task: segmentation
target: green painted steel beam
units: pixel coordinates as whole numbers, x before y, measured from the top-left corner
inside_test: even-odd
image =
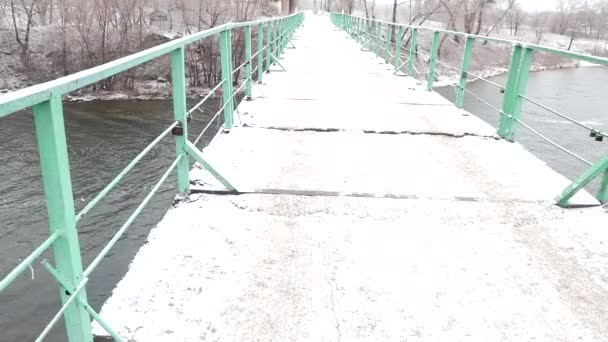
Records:
[[[474,43],[474,37],[467,36],[464,47],[462,60],[459,81],[459,85],[457,89],[456,97],[455,102],[457,108],[463,108],[464,103],[465,91],[468,75],[468,71],[472,54],[473,47]]]
[[[74,201],[73,196],[62,106],[62,100],[60,95],[52,95],[49,100],[34,106],[33,111],[40,157],[40,162],[42,177],[47,203],[49,226],[52,234],[59,231],[61,235],[53,244],[53,252],[58,271],[71,286],[75,286],[83,281],[84,277],[75,217]],[[71,305],[65,309],[64,317],[68,342],[92,342],[92,337],[90,319],[86,310],[79,306]],[[66,304],[69,300],[69,296],[61,289],[59,292],[62,303]],[[86,303],[88,299],[84,288],[77,296]]]
[[[401,60],[402,40],[405,28],[401,26],[399,26],[399,28],[396,34],[396,45],[394,63],[395,70],[397,71],[400,67],[402,65]]]
[[[173,102],[173,116],[182,128],[184,134],[175,136],[176,151],[176,155],[179,156],[183,153],[185,143],[188,139],[188,121],[186,115],[187,110],[186,97],[185,62],[185,48],[182,47],[172,52],[171,57],[172,96]],[[185,158],[181,158],[177,168],[178,190],[181,195],[187,195],[189,192],[189,162],[186,155]]]
[[[517,120],[521,111],[522,103],[522,97],[519,95],[525,95],[528,77],[533,58],[533,50],[516,45],[513,48],[506,88],[503,100],[503,107],[498,129],[498,135],[508,141],[513,141],[517,125]]]
[[[385,62],[387,65],[390,61],[390,52],[392,33],[392,25],[387,25],[386,32],[385,51]]]
[[[417,35],[418,29],[415,28],[411,30],[410,48],[409,57],[407,72],[408,75],[413,77],[414,75],[414,70],[415,72],[414,65],[416,60],[417,52],[416,54],[417,44]]]
[[[439,38],[440,32],[434,30],[432,41],[431,53],[429,63],[428,77],[427,84],[427,91],[433,91],[433,85],[435,76],[436,62],[438,54]]]
[[[608,202],[608,169],[606,169],[603,174],[601,183],[598,191],[598,195],[597,197],[600,202],[604,203]]]
[[[562,192],[555,200],[557,205],[561,207],[568,207],[568,202],[575,194],[586,186],[594,179],[601,174],[603,174],[603,179],[597,199],[603,202],[608,201],[607,193],[608,183],[608,157],[606,157],[601,160],[584,171],[584,173],[575,180],[565,189]]]
[[[245,30],[244,35],[245,56],[244,57],[247,63],[245,68],[246,78],[246,83],[245,92],[247,99],[251,99],[252,93],[252,52],[251,41],[252,35],[251,26],[247,26],[243,29]]]
[[[233,91],[232,64],[232,46],[231,29],[220,32],[220,55],[221,73],[223,85],[222,89],[223,101],[225,105],[224,112],[224,124],[226,129],[231,129],[233,124],[233,116],[234,106],[232,100],[231,102]]]
[[[265,28],[266,34],[266,46],[265,67],[265,71],[268,72],[270,71],[270,66],[271,60],[270,56],[271,48],[272,35],[272,31],[268,24],[267,24]]]
[[[257,82],[263,82],[264,64],[264,24],[258,24],[257,27],[257,38],[258,36],[257,43]]]
[[[382,26],[380,23],[376,23],[376,39],[375,52],[378,57],[380,57],[380,49],[381,45],[380,42],[381,40]]]

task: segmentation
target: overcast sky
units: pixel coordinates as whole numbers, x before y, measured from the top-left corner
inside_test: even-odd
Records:
[[[554,10],[556,6],[556,4],[555,0],[525,0],[521,1],[517,1],[523,9],[527,11],[531,11],[533,12],[535,11]]]
[[[530,12],[550,10],[555,10],[556,4],[556,0],[519,0],[518,2],[523,9]],[[393,0],[377,0],[377,3],[393,4]],[[579,0],[582,1],[584,0]]]

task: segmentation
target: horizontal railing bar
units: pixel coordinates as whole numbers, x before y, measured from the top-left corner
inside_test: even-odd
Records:
[[[202,137],[207,130],[215,120],[220,114],[225,107],[224,105],[220,110],[218,110],[201,132],[193,142],[193,143],[195,146]]]
[[[502,115],[503,113],[504,112],[500,109],[491,104],[487,101],[482,98],[476,94],[465,88],[464,91],[472,96],[482,103],[486,105],[496,111],[500,114]]]
[[[250,61],[251,60],[246,60],[248,61],[245,61],[240,65],[232,71],[232,73],[233,75],[239,71],[241,69],[247,65]]]
[[[112,190],[117,183],[121,181],[124,177],[146,154],[153,148],[165,137],[171,132],[173,128],[179,124],[179,121],[176,121],[171,125],[149,144],[115,177],[104,189],[79,212],[76,216],[76,223],[85,215],[89,212]]]
[[[550,144],[568,154],[574,157],[580,161],[590,166],[594,164],[581,157],[575,153],[556,143],[531,127],[520,120],[521,119],[510,117],[513,119],[529,130],[536,135]]]
[[[30,266],[32,262],[43,254],[61,235],[61,231],[59,230],[54,232],[37,248],[28,256],[23,260],[5,277],[0,282],[0,293],[4,291],[22,272]]]
[[[520,94],[519,96],[524,99],[537,106],[544,109],[569,121],[577,125],[590,131],[597,132],[595,133],[606,137],[608,137],[606,134],[598,130],[597,130],[590,126],[584,124],[564,114],[560,113],[555,110],[524,95]]]
[[[466,71],[465,72],[466,74],[474,77],[479,80],[483,81],[500,89],[505,89],[505,87],[499,84],[489,80],[483,77],[473,73]]]
[[[225,30],[233,28],[280,20],[285,17],[238,23],[228,23],[177,39],[95,67],[88,69],[54,80],[22,89],[0,96],[0,117],[2,117],[50,99],[51,94],[65,94],[84,87],[119,73],[171,52],[182,47]]]
[[[170,174],[184,155],[185,151],[181,153],[170,166],[144,199],[108,243],[89,265],[83,273],[83,277],[88,277],[115,244],[129,227],[147,204],[160,187],[166,180]]]
[[[442,29],[438,29],[414,25],[400,24],[374,19],[370,19],[358,16],[348,15],[351,17],[357,18],[369,22],[373,22],[392,25],[396,27],[402,27],[412,29],[417,29],[443,33],[451,35],[460,36],[466,38],[468,37],[473,38],[477,41],[489,41],[499,43],[503,43],[512,45],[516,45],[542,52],[545,52],[597,64],[608,65],[608,58],[604,57],[594,56],[551,47],[528,43],[522,41],[506,39],[470,34]]]
[[[206,101],[212,96],[213,96],[215,92],[219,89],[219,87],[223,85],[224,81],[225,80],[221,80],[214,88],[211,89],[207,95],[192,108],[185,114],[189,115],[196,110]]]
[[[38,337],[35,341],[40,342],[44,340],[44,339],[59,320],[65,311],[72,303],[77,297],[80,292],[84,289],[87,282],[89,278],[85,277],[83,279],[60,309],[45,328]]]
[[[248,26],[252,26],[260,24],[282,20],[297,16],[301,14],[301,12],[300,12],[289,15],[289,16],[280,17],[267,19],[261,19],[253,21],[231,23],[231,28],[238,28]]]
[[[442,61],[438,59],[436,59],[436,63],[438,63],[449,69],[455,70],[456,71],[460,71],[460,68],[457,68],[447,64]]]
[[[262,50],[266,47],[263,47],[263,49],[256,51],[251,57],[251,61],[253,61],[257,55],[265,51]]]
[[[94,320],[98,322],[114,340],[116,342],[122,342],[122,338],[109,326],[93,308],[77,296],[76,300],[80,305],[84,307],[87,312],[92,316]],[[68,284],[55,268],[52,267],[45,259],[42,263],[47,270],[55,279],[61,287],[70,292],[74,292],[74,288]]]
[[[221,108],[217,111],[208,123],[203,129],[201,132],[193,142],[193,145],[196,145],[200,140],[206,131],[225,108],[228,102],[227,100],[227,102],[223,104]],[[240,87],[235,90],[229,100],[233,101],[237,93],[243,89],[246,84],[247,83],[243,83]]]

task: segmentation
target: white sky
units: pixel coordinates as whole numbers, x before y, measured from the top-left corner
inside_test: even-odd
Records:
[[[520,5],[524,10],[532,12],[538,11],[555,10],[556,6],[556,4],[555,0],[522,0],[518,1]]]
[[[556,0],[519,0],[518,3],[524,10],[532,12],[539,11],[555,10],[556,6]],[[394,0],[375,0],[379,3],[392,4]],[[583,0],[573,0],[576,1],[585,1]]]

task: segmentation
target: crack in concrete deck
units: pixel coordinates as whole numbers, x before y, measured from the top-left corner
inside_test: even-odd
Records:
[[[371,130],[345,129],[341,128],[327,128],[305,127],[290,127],[268,126],[263,126],[247,124],[243,124],[243,128],[254,128],[293,132],[308,132],[331,133],[347,132],[350,133],[378,134],[387,135],[419,135],[442,136],[454,138],[472,137],[487,138],[497,140],[501,140],[501,138],[496,135],[488,135],[465,132],[461,134],[456,134],[447,132],[431,131],[410,131],[406,130],[396,131],[381,130],[383,131]]]
[[[312,16],[301,33],[298,49],[289,50],[284,62],[289,72],[264,74],[265,85],[260,86],[268,98],[241,103],[240,110],[253,109],[246,122],[281,128],[235,127],[228,133],[218,133],[203,153],[207,160],[242,191],[229,193],[198,164],[191,171],[193,194],[175,205],[152,231],[100,314],[125,340],[146,342],[247,341],[267,342],[472,341],[606,341],[608,330],[608,246],[606,208],[564,209],[551,205],[552,197],[570,182],[518,145],[488,136],[495,130],[475,117],[453,107],[413,106],[404,109],[398,102],[446,104],[437,93],[411,88],[418,82],[406,77],[395,77],[342,32],[333,29],[326,16]],[[284,101],[284,97],[317,97],[314,101]],[[598,203],[587,193],[579,201]],[[103,329],[96,325],[95,333],[104,335]]]

